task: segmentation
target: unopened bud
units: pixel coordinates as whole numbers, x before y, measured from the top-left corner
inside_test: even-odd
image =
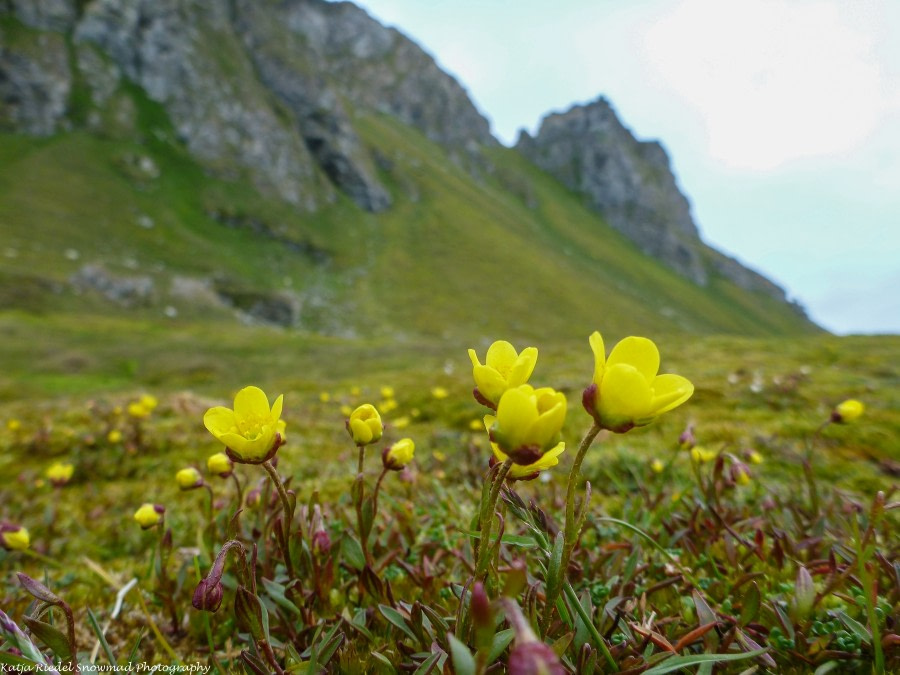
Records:
[[[213,612],[217,611],[222,602],[224,591],[222,583],[218,581],[213,581],[208,578],[203,578],[195,589],[192,600],[192,605],[199,610]]]

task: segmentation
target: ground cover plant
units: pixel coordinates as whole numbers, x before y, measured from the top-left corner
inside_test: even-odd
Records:
[[[81,386],[42,373],[6,368],[2,386],[21,395],[5,406],[0,477],[3,662],[9,668],[152,663],[234,672],[598,672],[892,672],[900,668],[897,477],[897,340],[817,337],[783,341],[706,338],[626,339],[610,350],[599,335],[538,348],[498,341],[451,357],[435,345],[423,345],[412,360],[402,346],[319,343],[302,337],[305,355],[272,359],[264,344],[285,352],[291,338],[249,328],[213,341],[187,329],[122,353],[136,366],[111,378],[98,360],[77,366]],[[139,364],[187,339],[210,340],[205,356],[222,367],[191,382],[146,371]],[[54,345],[52,321],[49,333],[16,348],[25,353]],[[65,340],[75,361],[79,341]],[[170,372],[192,372],[177,361]],[[236,346],[255,343],[252,355]]]

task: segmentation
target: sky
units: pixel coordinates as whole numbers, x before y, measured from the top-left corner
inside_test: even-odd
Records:
[[[819,324],[836,333],[900,333],[900,0],[547,0],[359,0],[359,4],[374,17],[411,37],[462,83],[503,144],[513,145],[521,127],[534,134],[543,115],[605,96],[639,140],[658,139],[663,143],[704,240],[781,284]]]

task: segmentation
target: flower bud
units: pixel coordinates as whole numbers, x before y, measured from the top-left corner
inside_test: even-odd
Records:
[[[199,471],[193,467],[188,467],[177,471],[175,478],[176,482],[181,490],[185,491],[202,487],[204,483],[203,478]]]
[[[142,529],[149,529],[161,523],[165,512],[165,507],[161,505],[149,503],[144,503],[134,514],[134,519],[140,525]]]
[[[370,404],[364,404],[354,409],[346,423],[347,429],[357,446],[364,446],[376,442],[380,439],[383,433],[383,426],[381,418],[375,407]]]
[[[312,536],[312,548],[314,553],[321,556],[327,555],[331,547],[331,541],[327,531],[323,528],[315,531]]]
[[[225,453],[220,452],[209,456],[207,460],[207,468],[210,473],[215,474],[223,478],[228,478],[233,473],[234,463]]]
[[[413,459],[415,449],[414,442],[408,438],[404,438],[390,446],[386,447],[382,453],[382,459],[384,468],[390,470],[399,471],[406,467]]]
[[[731,479],[738,485],[745,486],[751,482],[752,476],[748,467],[741,462],[734,462],[731,467]]]
[[[111,444],[117,444],[121,442],[123,437],[121,432],[117,429],[113,429],[108,432],[107,437],[107,441]]]
[[[709,449],[702,446],[695,446],[690,450],[691,458],[695,463],[707,463],[716,459],[718,454],[715,450]]]
[[[842,402],[835,407],[831,414],[831,421],[840,424],[852,422],[860,417],[865,412],[865,407],[863,403],[854,399],[849,399]]]
[[[192,602],[193,607],[199,610],[213,612],[217,611],[222,602],[224,591],[222,583],[217,580],[212,580],[208,578],[203,578],[194,591]]]
[[[4,522],[0,524],[0,546],[8,550],[25,550],[29,548],[30,544],[30,537],[27,529],[21,526]]]
[[[509,675],[566,675],[566,671],[560,662],[558,657],[551,647],[540,641],[519,643],[513,650],[509,656],[508,671]]]
[[[261,487],[255,487],[248,492],[246,497],[245,502],[247,506],[252,508],[258,506],[261,501]]]
[[[46,477],[54,487],[61,487],[70,481],[74,471],[74,467],[71,463],[55,462],[44,472]]]
[[[694,424],[688,424],[688,425],[678,438],[679,445],[684,449],[688,450],[694,447],[696,440],[694,434]]]

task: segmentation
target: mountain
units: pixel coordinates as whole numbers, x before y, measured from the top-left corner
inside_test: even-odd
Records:
[[[263,322],[333,335],[390,336],[400,341],[426,335],[480,339],[498,332],[533,337],[584,333],[601,326],[610,334],[646,331],[793,334],[818,330],[774,285],[702,244],[660,145],[636,142],[603,101],[548,118],[535,138],[523,137],[515,150],[501,147],[462,87],[413,42],[350,3],[298,0],[0,0],[0,223],[8,234],[0,280],[0,305],[30,312],[90,314],[115,312],[141,319]]]

